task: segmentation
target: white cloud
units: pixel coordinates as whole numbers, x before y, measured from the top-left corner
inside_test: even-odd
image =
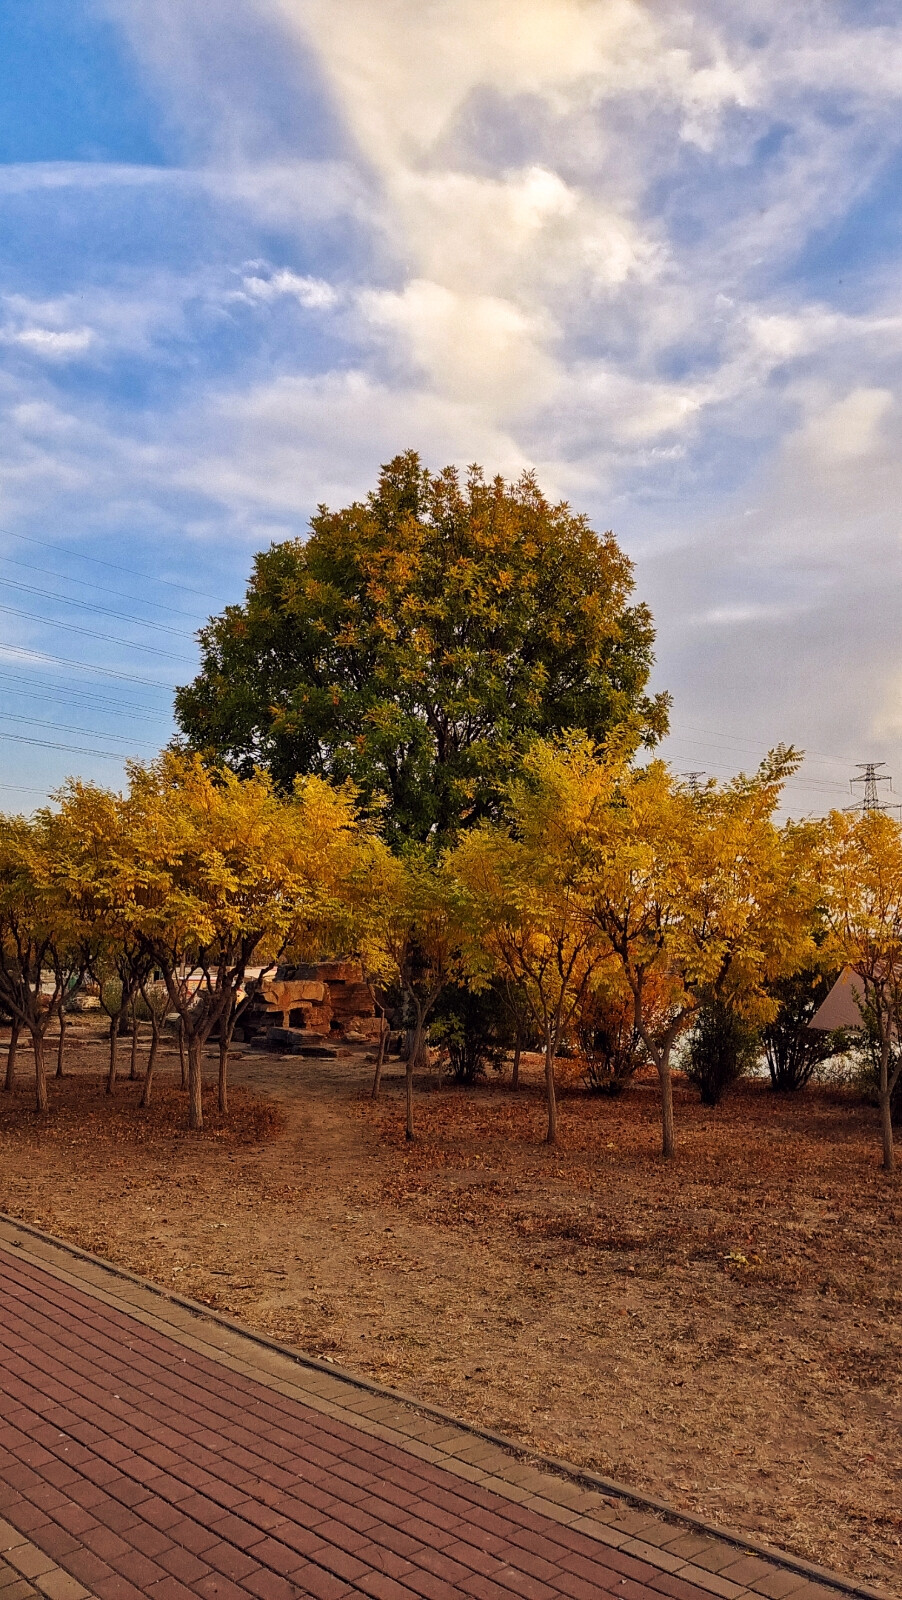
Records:
[[[84,354],[94,342],[94,332],[88,328],[78,328],[60,330],[31,326],[12,331],[6,330],[0,331],[0,340],[9,344],[18,345],[35,354],[50,360],[65,360]]]
[[[269,303],[284,297],[296,300],[304,309],[321,311],[330,309],[338,303],[339,295],[332,285],[321,279],[296,274],[287,268],[271,272],[268,276],[252,273],[243,277],[242,287],[245,298]]]
[[[749,98],[740,71],[704,39],[690,50],[685,25],[672,37],[634,0],[459,0],[451,6],[425,6],[402,0],[376,6],[356,0],[337,7],[322,0],[271,0],[274,7],[317,52],[361,153],[382,185],[383,224],[404,267],[405,285],[381,303],[418,367],[429,366],[438,385],[459,390],[469,375],[475,391],[503,401],[506,380],[522,413],[524,391],[545,399],[554,381],[557,308],[658,278],[667,260],[659,229],[640,220],[637,194],[612,165],[600,188],[574,182],[548,162],[504,162],[487,172],[462,124],[476,95],[491,90],[509,103],[530,95],[542,103],[540,118],[566,140],[575,120],[594,116],[603,99],[641,90],[699,122]],[[427,295],[436,317],[435,333],[426,333],[422,313]],[[523,370],[531,362],[536,376],[524,386]],[[453,349],[445,331],[453,326]]]
[[[409,282],[401,293],[370,291],[361,295],[359,304],[365,318],[377,329],[384,330],[408,348],[414,365],[443,393],[492,406],[498,418],[508,418],[533,408],[540,400],[550,398],[558,379],[558,370],[543,347],[546,326],[512,302],[495,296],[456,292],[438,283],[417,279]]]
[[[791,609],[784,606],[759,603],[748,603],[717,606],[704,613],[695,620],[699,625],[710,627],[735,627],[763,621],[771,621],[787,618],[792,614]]]
[[[896,404],[895,396],[890,389],[858,386],[841,399],[834,401],[809,420],[797,438],[788,441],[787,448],[808,456],[814,466],[819,466],[828,471],[836,467],[860,462],[879,453],[883,435],[883,426]]]
[[[168,470],[175,486],[204,494],[221,504],[240,526],[259,512],[296,517],[300,505],[313,506],[321,500],[337,505],[371,488],[379,463],[396,454],[400,443],[420,449],[427,459],[466,459],[480,455],[513,476],[529,463],[517,443],[470,401],[439,397],[421,388],[388,386],[357,370],[311,377],[287,377],[212,396],[206,405],[181,418],[177,436],[168,440]]]
[[[741,67],[728,61],[725,51],[698,18],[665,5],[659,15],[636,0],[457,0],[452,4],[422,4],[415,0],[385,0],[376,7],[367,0],[347,0],[339,7],[327,0],[270,0],[270,4],[312,41],[349,115],[362,151],[385,172],[416,163],[434,150],[475,88],[489,85],[506,96],[537,95],[559,110],[628,92],[656,93],[693,114],[710,113],[750,96]]]

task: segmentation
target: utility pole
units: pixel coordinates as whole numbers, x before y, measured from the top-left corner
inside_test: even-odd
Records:
[[[681,773],[680,776],[684,781],[691,795],[698,796],[701,792],[699,780],[706,775],[704,769],[697,770]]]

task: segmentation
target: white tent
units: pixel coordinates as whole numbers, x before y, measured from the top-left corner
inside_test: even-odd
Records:
[[[864,1026],[862,1012],[864,986],[861,979],[850,967],[845,967],[814,1016],[809,1027],[824,1031],[833,1031],[839,1029],[859,1029]]]

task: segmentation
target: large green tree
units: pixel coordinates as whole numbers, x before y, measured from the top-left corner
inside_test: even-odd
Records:
[[[529,742],[567,728],[583,728],[596,740],[629,718],[639,738],[652,745],[666,730],[669,697],[646,695],[655,632],[648,607],[631,603],[634,570],[611,533],[596,535],[585,517],[546,500],[530,473],[512,485],[472,467],[464,485],[452,467],[432,476],[412,450],[384,466],[375,492],[339,512],[320,507],[308,538],[274,544],[257,556],[245,603],[229,607],[201,631],[202,672],[176,696],[178,722],[191,749],[214,752],[241,774],[261,765],[286,787],[299,772],[352,780],[365,798],[386,798],[388,837],[394,842],[450,839],[461,825],[495,815],[499,796]]]

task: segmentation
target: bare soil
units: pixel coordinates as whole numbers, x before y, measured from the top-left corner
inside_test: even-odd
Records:
[[[51,1112],[44,1123],[31,1110],[28,1054],[22,1050],[20,1087],[0,1100],[0,1207],[284,1340],[559,1456],[841,1570],[902,1593],[902,1182],[880,1172],[876,1113],[838,1090],[780,1098],[758,1083],[740,1086],[717,1110],[704,1109],[688,1086],[676,1086],[678,1157],[661,1162],[655,1087],[641,1082],[616,1101],[591,1097],[575,1083],[562,1099],[560,1145],[543,1146],[544,1114],[536,1062],[528,1065],[520,1093],[495,1083],[468,1090],[423,1083],[417,1101],[418,1140],[404,1146],[399,1068],[390,1062],[380,1103],[369,1101],[370,1067],[359,1050],[329,1062],[247,1053],[233,1062],[232,1110],[225,1121],[210,1110],[203,1135],[187,1134],[176,1051],[166,1048],[151,1110],[137,1109],[139,1085],[121,1081],[111,1101],[102,1090],[103,1045],[96,1024],[81,1021],[70,1030],[69,1078],[51,1084]]]

